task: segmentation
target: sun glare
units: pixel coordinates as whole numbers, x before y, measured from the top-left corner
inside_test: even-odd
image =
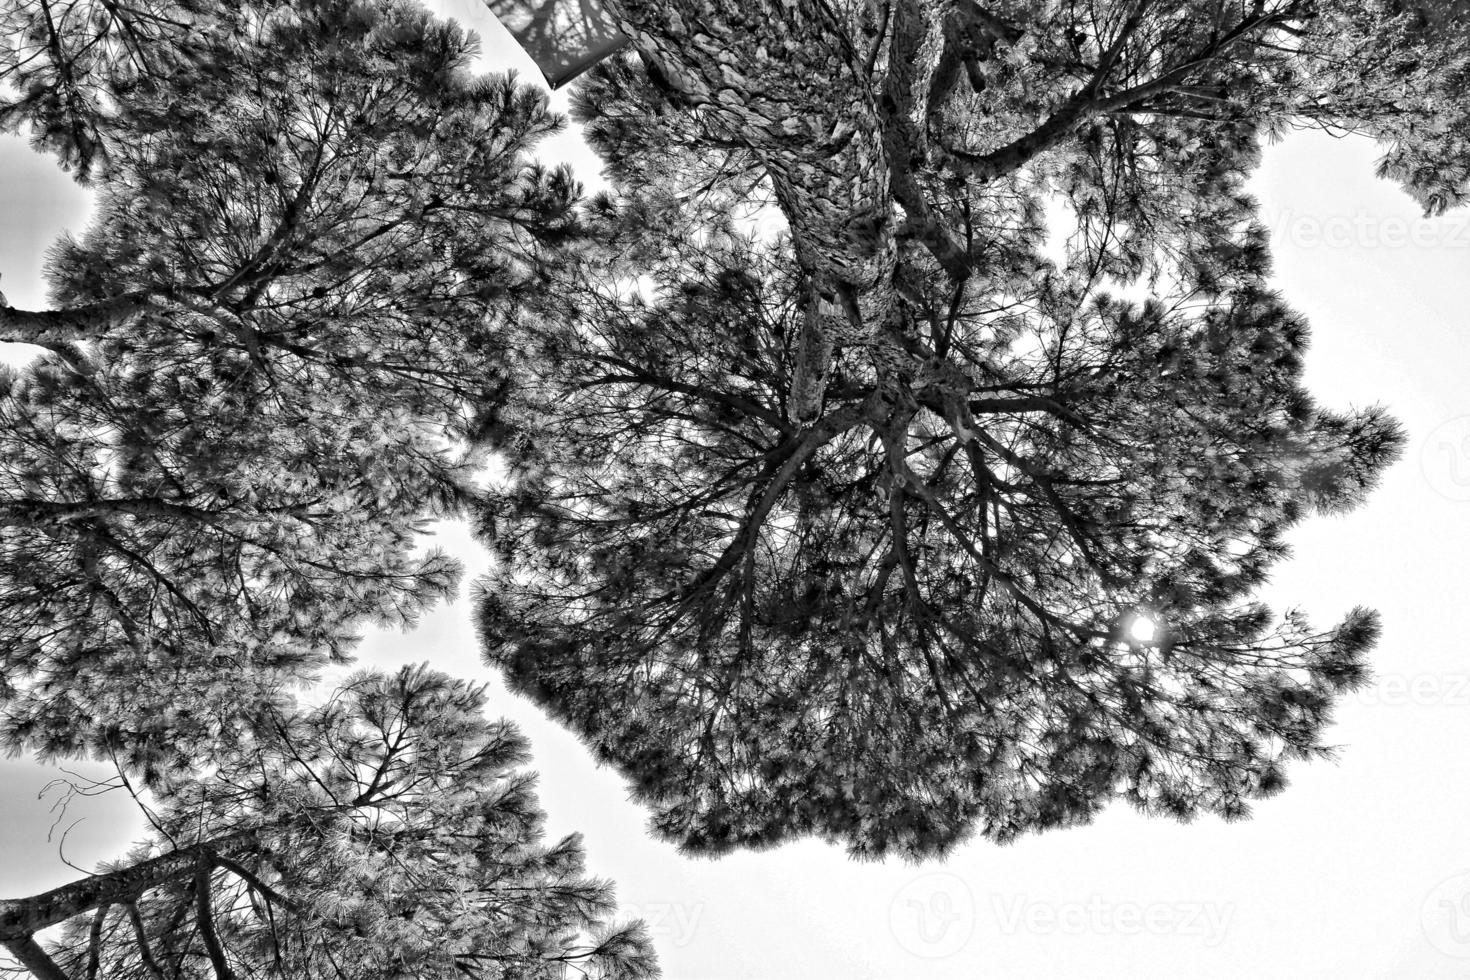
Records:
[[[1154,641],[1157,631],[1157,624],[1150,618],[1141,614],[1135,614],[1128,625],[1128,633],[1131,640],[1141,643],[1150,643]]]

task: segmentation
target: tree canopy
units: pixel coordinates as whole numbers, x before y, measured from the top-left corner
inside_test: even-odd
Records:
[[[7,5],[3,25],[18,42],[0,51],[1,125],[27,131],[95,190],[96,216],[85,236],[61,241],[49,257],[53,309],[15,310],[0,300],[0,339],[36,345],[42,356],[0,377],[0,748],[50,759],[90,755],[115,764],[118,788],[137,794],[153,831],[125,860],[41,895],[0,901],[0,943],[42,980],[291,977],[650,978],[657,966],[641,924],[615,922],[611,885],[586,874],[578,837],[545,843],[523,741],[510,725],[485,720],[482,690],[422,668],[356,676],[322,705],[290,694],[350,657],[363,626],[406,626],[458,586],[460,564],[425,544],[429,521],[462,514],[479,499],[484,459],[475,442],[507,383],[499,355],[505,319],[537,304],[559,253],[575,246],[577,188],[567,172],[537,166],[527,151],[560,124],[541,95],[506,76],[470,77],[473,38],[400,0],[247,5],[43,3]]]
[[[0,574],[1,728],[6,744],[54,754],[122,752],[147,768],[189,760],[178,717],[159,729],[160,706],[187,686],[226,695],[283,671],[303,677],[348,654],[360,623],[405,624],[457,585],[458,564],[420,545],[426,521],[459,513],[476,497],[481,460],[470,445],[480,417],[506,384],[499,355],[501,319],[534,300],[562,242],[574,234],[574,182],[529,160],[528,148],[559,125],[540,95],[503,76],[469,77],[472,38],[409,3],[326,3],[233,8],[230,32],[211,32],[212,14],[196,12],[202,28],[147,38],[144,62],[124,57],[137,29],[80,4],[27,6],[43,36],[13,80],[31,86],[31,125],[51,143],[86,129],[108,153],[88,158],[98,214],[84,237],[59,243],[50,260],[54,310],[0,309],[0,336],[52,352],[0,389],[0,514],[6,561]],[[111,25],[84,54],[44,41],[52,24]],[[85,66],[106,111],[57,92],[54,76],[77,79]],[[85,124],[44,128],[52,104],[88,108]],[[111,43],[136,73],[102,64]],[[116,14],[174,22],[146,6]],[[83,161],[80,145],[61,154]]]
[[[1384,3],[721,4],[620,0],[608,4],[637,50],[590,73],[573,105],[617,192],[598,206],[606,255],[565,279],[563,309],[520,320],[512,398],[495,432],[513,475],[481,521],[500,561],[479,598],[486,657],[627,775],[664,836],[706,854],[818,833],[863,857],[936,855],[977,831],[993,839],[1086,821],[1111,799],[1184,819],[1204,811],[1235,819],[1283,786],[1286,761],[1323,755],[1333,699],[1361,683],[1378,621],[1365,609],[1324,630],[1293,609],[1278,618],[1253,599],[1296,521],[1356,506],[1400,450],[1403,436],[1382,410],[1319,407],[1300,383],[1308,327],[1270,287],[1268,239],[1245,187],[1263,141],[1295,125],[1363,133],[1386,143],[1384,170],[1433,212],[1464,200],[1464,16]],[[746,211],[782,216],[786,234],[757,235]]]
[[[326,707],[300,707],[282,692],[349,655],[363,624],[406,625],[458,585],[457,563],[420,547],[428,520],[472,514],[498,562],[476,599],[486,658],[627,776],[665,837],[702,854],[820,835],[863,857],[932,857],[976,832],[995,840],[1086,821],[1114,799],[1170,817],[1239,816],[1284,785],[1286,762],[1323,756],[1334,698],[1362,683],[1378,620],[1365,608],[1324,629],[1254,599],[1297,521],[1357,506],[1403,444],[1383,410],[1322,407],[1301,385],[1308,326],[1271,287],[1268,240],[1245,186],[1265,141],[1296,125],[1369,135],[1386,146],[1382,169],[1432,214],[1470,195],[1465,11],[1382,0],[996,2],[608,0],[610,18],[633,45],[579,82],[574,109],[615,186],[595,199],[529,154],[561,122],[511,76],[470,77],[471,38],[404,0],[231,3],[20,0],[4,12],[0,118],[97,188],[97,221],[52,254],[53,310],[0,309],[0,339],[39,345],[46,355],[0,379],[0,743],[7,751],[110,759],[156,803],[156,837],[115,870],[0,909],[0,936],[41,976],[197,976],[550,975],[572,960],[616,977],[654,970],[639,932],[610,927],[607,890],[584,876],[575,841],[543,848],[515,735],[480,719],[477,691],[426,671],[360,676]],[[481,470],[493,451],[510,479],[487,489]],[[66,919],[67,932],[47,950],[34,935]]]
[[[485,719],[483,690],[420,667],[406,667],[394,675],[360,672],[316,709],[298,705],[280,693],[257,708],[229,750],[212,759],[209,773],[172,780],[152,795],[153,838],[112,869],[33,897],[0,901],[0,938],[38,979],[184,977],[493,978],[562,979],[570,966],[591,978],[638,980],[656,975],[656,964],[641,923],[615,923],[611,886],[585,874],[579,837],[545,843],[524,741],[509,724]],[[64,921],[61,937],[44,948],[33,934]]]

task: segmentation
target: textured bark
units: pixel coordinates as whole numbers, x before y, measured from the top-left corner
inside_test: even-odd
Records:
[[[892,38],[882,100],[884,145],[892,167],[892,192],[908,216],[908,228],[930,250],[952,280],[960,281],[969,276],[970,257],[934,212],[916,175],[930,164],[928,128],[931,103],[948,85],[936,77],[944,66],[942,55],[945,48],[946,17],[927,13],[919,0],[900,0],[894,5],[892,17]]]
[[[553,328],[531,327],[516,368],[526,376],[501,444],[529,447],[521,465],[535,491],[497,498],[485,526],[503,563],[483,591],[480,628],[489,661],[620,768],[654,812],[655,833],[707,855],[819,835],[864,858],[939,856],[977,829],[993,840],[1086,822],[1112,798],[1152,813],[1241,815],[1280,786],[1280,761],[1316,753],[1326,704],[1358,683],[1377,625],[1364,611],[1319,634],[1295,613],[1272,631],[1247,596],[1279,554],[1280,532],[1309,510],[1329,512],[1358,501],[1403,441],[1383,416],[1314,414],[1298,381],[1305,326],[1264,287],[1268,253],[1244,181],[1258,161],[1259,139],[1311,80],[1303,45],[1322,6],[1299,0],[1244,4],[1008,4],[994,15],[972,0],[764,0],[730,13],[698,0],[614,0],[648,68],[648,88],[627,63],[597,78],[581,108],[633,208],[672,185],[691,220],[723,221],[726,197],[695,199],[710,187],[737,199],[755,156],[791,226],[793,241],[705,249],[686,261],[692,235],[674,223],[644,239],[661,296],[621,318],[592,303]],[[859,214],[902,218],[878,229],[893,265],[866,279],[852,229]],[[1141,615],[1160,627],[1152,642],[1132,641],[1127,625]],[[1125,282],[1158,294],[1142,304],[1106,294]],[[1060,259],[1056,215],[1078,219]],[[614,475],[601,463],[610,444],[629,465]]]
[[[824,389],[833,351],[832,332],[823,326],[822,321],[833,316],[835,311],[813,288],[809,293],[794,363],[789,410],[791,418],[801,424],[810,424],[820,417]]]
[[[846,342],[870,345],[879,357],[893,349],[884,336],[894,301],[893,275],[897,256],[892,200],[892,180],[882,122],[864,59],[827,3],[766,0],[733,5],[711,0],[618,0],[612,5],[624,32],[675,88],[710,112],[719,127],[747,144],[768,170],[809,281],[810,305],[836,304],[846,319]],[[826,368],[841,320],[812,313],[804,318],[793,379],[793,418],[807,423],[819,415]]]
[[[619,0],[613,6],[632,40],[686,96],[702,104],[755,151],[780,187],[795,236],[812,253],[820,271],[863,291],[884,282],[893,269],[894,245],[889,210],[890,176],[877,111],[863,65],[846,29],[823,3],[763,0],[735,5],[707,0]]]
[[[38,980],[71,980],[29,934],[4,941],[4,945],[17,960]]]
[[[751,148],[765,165],[792,230],[799,258],[820,294],[838,301],[853,322],[859,343],[876,343],[887,325],[895,294],[896,234],[895,205],[905,213],[904,229],[927,248],[953,281],[970,275],[971,256],[928,199],[925,183],[955,177],[984,183],[1015,172],[1104,114],[1130,110],[1178,87],[1226,53],[1297,15],[1294,6],[1246,16],[1199,48],[1148,77],[1115,89],[1118,60],[1151,8],[1140,3],[1111,38],[1091,78],[1032,130],[989,152],[977,153],[931,141],[930,124],[952,93],[963,68],[976,86],[983,84],[976,65],[1022,36],[1022,30],[971,0],[899,0],[887,5],[883,25],[869,52],[859,52],[853,33],[827,3],[805,0],[728,5],[708,0],[614,0],[609,6],[644,57],[689,100],[703,106],[712,129]]]
[[[202,861],[196,864],[194,887],[196,921],[200,936],[209,958],[217,980],[234,980],[234,973],[230,968],[222,945],[215,927],[212,902],[210,865]]]
[[[131,903],[148,891],[169,881],[192,875],[201,860],[221,852],[228,853],[246,845],[254,836],[254,830],[245,830],[191,846],[111,872],[90,876],[26,898],[0,900],[0,941],[10,944],[103,905]]]
[[[146,294],[126,295],[98,303],[55,311],[26,311],[0,304],[0,341],[32,344],[46,347],[101,339],[116,323],[146,307]]]

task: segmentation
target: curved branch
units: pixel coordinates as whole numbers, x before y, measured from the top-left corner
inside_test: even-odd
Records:
[[[1213,60],[1257,30],[1278,25],[1289,18],[1284,11],[1248,17],[1177,65],[1150,81],[1133,86],[1106,97],[1100,95],[1123,44],[1137,27],[1138,17],[1146,3],[1141,5],[1109,50],[1105,52],[1093,77],[1059,107],[1049,118],[1030,132],[988,153],[978,155],[947,147],[948,163],[963,175],[984,182],[1014,172],[1037,155],[1062,143],[1082,126],[1098,116],[1134,107],[1156,96],[1173,90],[1195,70]]]

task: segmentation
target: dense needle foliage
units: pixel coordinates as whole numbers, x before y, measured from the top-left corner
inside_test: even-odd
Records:
[[[108,153],[91,161],[98,213],[86,235],[57,246],[50,264],[55,310],[0,309],[0,335],[51,351],[0,389],[0,532],[5,559],[0,576],[0,727],[6,744],[54,754],[121,753],[148,771],[188,760],[189,726],[157,709],[180,699],[194,721],[215,713],[193,703],[268,683],[281,670],[303,677],[347,655],[362,623],[405,624],[456,586],[458,564],[422,546],[425,521],[460,513],[476,496],[480,459],[467,441],[504,385],[498,323],[508,310],[531,303],[575,221],[568,208],[577,191],[565,173],[538,168],[524,154],[558,124],[540,95],[503,76],[469,77],[473,39],[409,3],[328,3],[232,8],[228,33],[201,11],[198,24],[147,41],[148,65],[167,58],[169,73],[101,69],[99,50],[126,61],[137,25],[105,19],[88,4],[33,7],[33,34],[54,23],[111,24],[65,76],[111,79],[106,111],[88,117]],[[43,66],[67,45],[38,46],[15,80],[46,92]],[[160,23],[175,15],[145,6],[116,13]]]
[[[1377,620],[1365,609],[1322,629],[1294,610],[1276,617],[1252,598],[1298,520],[1355,506],[1403,444],[1397,425],[1380,411],[1319,407],[1300,384],[1308,327],[1270,287],[1267,237],[1245,188],[1263,140],[1295,125],[1361,132],[1385,142],[1384,168],[1433,212],[1463,199],[1465,170],[1452,135],[1466,131],[1464,12],[1433,18],[1394,3],[978,3],[724,4],[620,0],[610,3],[637,52],[594,71],[574,102],[617,192],[597,206],[607,255],[566,277],[564,308],[521,320],[513,396],[496,433],[514,471],[481,524],[501,560],[480,598],[487,657],[629,777],[663,835],[701,853],[819,834],[863,856],[938,854],[977,830],[993,840],[1087,820],[1113,798],[1183,819],[1204,811],[1234,818],[1284,785],[1284,762],[1322,755],[1333,698],[1361,683]]]
[[[317,709],[300,706],[279,693],[256,709],[232,749],[214,758],[209,774],[173,781],[154,795],[153,838],[117,867],[35,899],[0,900],[0,938],[8,942],[69,917],[69,924],[47,954],[27,964],[39,977],[169,977],[510,978],[558,980],[570,969],[599,980],[641,980],[657,973],[641,923],[614,924],[611,887],[586,875],[578,837],[545,843],[524,741],[510,724],[485,720],[482,690],[417,666],[392,674],[358,673]]]
[[[861,360],[836,362],[821,420],[804,427],[789,419],[789,379],[802,316],[788,248],[726,235],[693,260],[681,240],[671,246],[659,301],[644,306],[590,298],[581,315],[527,334],[516,370],[526,381],[503,421],[515,479],[484,524],[502,566],[480,601],[490,659],[629,773],[665,833],[702,850],[769,843],[810,831],[847,841],[860,853],[941,851],[978,821],[993,838],[1084,819],[1114,795],[1154,812],[1244,814],[1247,801],[1280,787],[1284,758],[1318,755],[1332,696],[1360,682],[1375,620],[1361,611],[1333,630],[1312,631],[1297,613],[1277,622],[1249,596],[1284,550],[1281,534],[1302,516],[1349,507],[1399,447],[1397,429],[1377,411],[1342,415],[1316,407],[1298,383],[1306,326],[1261,284],[1191,304],[1068,295],[1052,283],[1027,313],[978,303],[955,310],[940,338],[950,352],[893,395],[877,389]],[[1147,643],[1130,639],[1136,616],[1158,625]]]
[[[474,441],[505,386],[501,323],[518,308],[534,308],[558,254],[576,242],[575,183],[528,158],[535,140],[559,127],[543,96],[506,76],[470,77],[474,39],[400,0],[230,4],[20,1],[0,12],[8,43],[0,48],[0,125],[29,133],[95,189],[96,218],[81,238],[62,240],[50,257],[53,309],[15,310],[0,299],[0,339],[35,345],[41,356],[0,376],[0,750],[52,759],[90,755],[116,765],[118,786],[137,792],[154,831],[127,859],[47,893],[0,901],[0,943],[39,979],[329,977],[646,978],[657,969],[641,925],[615,925],[611,886],[586,874],[577,838],[544,844],[522,740],[507,724],[485,721],[480,690],[423,669],[356,676],[322,707],[298,704],[290,692],[350,656],[364,626],[408,626],[459,582],[459,563],[425,545],[430,521],[460,515],[479,499],[483,456]]]

